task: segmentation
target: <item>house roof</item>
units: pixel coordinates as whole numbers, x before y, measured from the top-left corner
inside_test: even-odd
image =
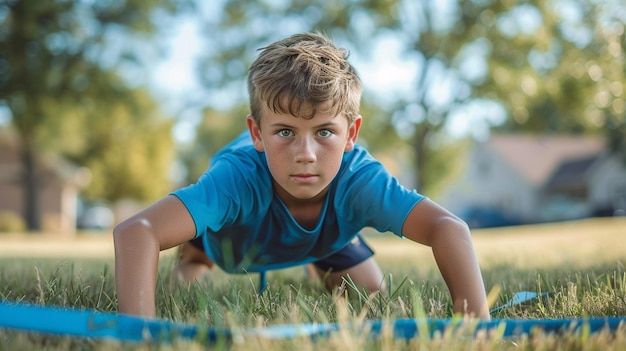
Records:
[[[497,153],[527,180],[533,185],[544,185],[561,165],[568,160],[585,159],[597,155],[605,149],[605,143],[604,139],[597,137],[559,136],[493,134],[487,142],[488,146]]]

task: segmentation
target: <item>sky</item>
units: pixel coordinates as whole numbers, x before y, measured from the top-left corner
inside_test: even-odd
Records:
[[[196,23],[192,21],[183,21],[174,31],[174,35],[167,40],[168,56],[163,62],[157,65],[154,70],[152,81],[159,89],[176,95],[185,93],[199,86],[195,79],[193,69],[195,56],[201,53],[202,44],[200,40],[199,29]]]

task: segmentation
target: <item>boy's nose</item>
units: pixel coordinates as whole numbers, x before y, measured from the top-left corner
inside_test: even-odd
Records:
[[[299,139],[296,145],[296,162],[314,162],[316,159],[315,146],[315,142],[310,138],[304,137]]]

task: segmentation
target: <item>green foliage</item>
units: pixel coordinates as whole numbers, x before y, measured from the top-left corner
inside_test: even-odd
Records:
[[[431,157],[427,158],[424,164],[428,172],[422,172],[421,174],[424,179],[421,183],[423,184],[422,192],[432,198],[434,198],[445,193],[449,184],[460,177],[462,172],[466,169],[466,161],[469,157],[468,151],[470,150],[471,140],[469,137],[461,139],[456,139],[448,137],[445,133],[438,134],[435,139],[429,146],[430,152],[437,155],[437,157]]]
[[[112,115],[125,109],[141,120],[153,117],[154,112],[135,108],[145,106],[146,95],[141,96],[134,87],[142,83],[137,79],[142,77],[141,46],[147,44],[149,36],[158,28],[155,19],[166,20],[166,14],[178,11],[185,6],[185,0],[138,0],[106,2],[13,0],[0,4],[0,71],[0,103],[10,110],[12,125],[19,135],[22,160],[35,160],[42,151],[68,154],[87,163],[100,162],[88,157],[105,151],[93,151],[100,145],[90,132],[98,133],[136,127],[137,123],[122,125],[130,120]],[[39,223],[37,209],[36,162],[24,161],[24,189],[27,221],[30,229],[38,229]],[[116,143],[122,150],[137,149],[138,132],[153,132],[153,127],[135,132],[134,138],[117,138]],[[95,178],[106,178],[115,182],[130,175],[120,172],[111,172],[107,174],[96,174]],[[164,171],[160,161],[168,156],[155,155],[157,166],[146,168],[155,172]],[[140,192],[142,198],[150,197],[144,189],[134,189],[127,194],[133,196]],[[162,152],[162,148],[150,146],[144,153]],[[121,190],[114,189],[112,194],[104,198],[117,199]],[[146,161],[135,162],[139,167],[154,164]],[[106,130],[94,131],[93,126],[106,125]],[[118,155],[126,155],[127,151],[117,150]],[[97,167],[92,172],[97,172],[108,167]],[[142,135],[144,141],[155,141]],[[122,162],[135,160],[120,158]]]
[[[246,129],[246,117],[249,112],[247,105],[243,103],[226,111],[220,111],[209,108],[205,108],[203,112],[202,119],[195,130],[196,134],[193,142],[183,147],[179,152],[179,157],[185,165],[187,170],[187,174],[186,183],[194,183],[198,178],[208,167],[211,159],[218,151],[242,132]]]
[[[359,136],[360,142],[364,143],[371,152],[378,153],[387,153],[392,152],[406,145],[398,136],[393,126],[389,121],[393,112],[376,103],[376,99],[366,91],[361,103],[361,108],[360,112],[363,118]]]
[[[220,89],[234,82],[241,82],[247,73],[247,68],[255,57],[257,49],[271,42],[297,32],[319,30],[345,42],[347,38],[355,41],[350,49],[359,49],[358,44],[368,48],[376,28],[393,27],[396,23],[396,17],[400,0],[372,0],[338,1],[303,0],[279,2],[244,0],[228,0],[219,5],[215,5],[212,9],[220,11],[222,15],[209,18],[202,17],[206,26],[207,36],[210,40],[210,46],[198,72],[207,87]],[[246,99],[243,94],[234,98],[240,100]]]
[[[20,233],[24,231],[26,227],[25,223],[22,217],[18,214],[14,212],[8,211],[0,211],[0,233]]]
[[[90,140],[85,149],[67,155],[77,163],[87,166],[93,174],[92,181],[84,193],[85,197],[95,199],[106,199],[112,202],[123,199],[134,199],[144,201],[153,201],[170,191],[173,186],[170,173],[175,151],[172,129],[174,121],[163,116],[156,102],[142,90],[132,90],[127,93],[133,96],[134,103],[130,105],[119,105],[96,111],[85,119],[92,118],[81,132]]]
[[[51,120],[58,124],[64,120],[55,109],[47,109],[49,103],[55,106],[71,105],[97,98],[112,103],[120,99],[124,101],[125,86],[129,83],[118,80],[112,72],[122,64],[140,60],[136,53],[126,47],[116,53],[110,51],[109,46],[113,44],[112,39],[120,40],[123,47],[132,44],[129,40],[137,33],[148,33],[154,31],[151,15],[156,9],[174,10],[178,1],[136,1],[97,3],[89,4],[84,2],[20,0],[2,3],[2,10],[6,13],[1,23],[3,34],[0,38],[0,61],[5,68],[0,74],[0,96],[3,102],[11,111],[13,118],[12,123],[24,137],[36,137],[40,123]]]
[[[414,35],[406,35],[403,20],[404,2],[399,0],[383,1],[374,1],[364,0],[345,2],[329,2],[316,0],[294,1],[283,3],[233,0],[224,2],[223,9],[225,15],[206,21],[207,31],[225,33],[223,36],[211,36],[210,50],[203,59],[198,71],[207,90],[220,90],[235,85],[237,89],[231,89],[236,100],[244,101],[246,96],[238,93],[245,84],[246,69],[256,55],[256,49],[270,42],[300,31],[321,31],[336,39],[339,44],[367,59],[371,54],[372,45],[377,38],[392,33],[401,35],[401,39],[412,41]],[[407,102],[402,102],[392,107],[376,106],[377,102],[375,96],[365,91],[362,114],[364,118],[362,139],[374,153],[393,152],[400,145],[407,143],[398,138],[396,121],[391,119],[393,114],[404,119],[416,120],[420,118],[402,107]],[[419,135],[411,145],[420,149],[415,152],[416,160],[404,160],[403,164],[417,170],[418,173],[425,172],[423,159],[438,158],[437,154],[427,147],[427,137]],[[428,89],[418,85],[416,89],[420,95]],[[439,119],[435,129],[439,129],[445,120]],[[426,120],[422,118],[420,123],[430,123],[431,119]],[[436,179],[437,177],[424,177],[424,179]],[[424,128],[430,132],[434,128]],[[424,108],[429,108],[419,101]],[[423,178],[418,176],[418,182]],[[406,45],[411,46],[413,41]]]
[[[509,118],[500,128],[508,131],[605,133],[613,150],[626,156],[626,117],[624,49],[624,5],[618,1],[465,1],[451,2],[445,14],[437,2],[390,0],[322,1],[316,0],[270,1],[228,0],[206,6],[221,15],[208,16],[202,11],[196,11],[203,24],[207,46],[197,72],[209,96],[225,96],[214,92],[231,92],[231,112],[214,109],[209,98],[206,105],[195,106],[205,111],[194,145],[183,145],[180,156],[188,169],[187,182],[195,181],[219,146],[245,128],[245,75],[260,46],[299,31],[322,30],[364,60],[369,57],[377,39],[393,37],[400,41],[408,57],[419,63],[413,93],[383,106],[369,91],[364,95],[362,139],[375,154],[402,150],[403,164],[414,169],[417,189],[431,196],[445,185],[445,175],[455,174],[459,156],[445,131],[451,115],[465,110],[475,99],[496,101],[505,107]],[[166,172],[172,159],[171,148],[173,142],[167,134],[172,122],[164,118],[143,88],[146,62],[140,52],[154,52],[154,36],[168,29],[169,14],[177,13],[189,7],[191,0],[139,0],[104,2],[15,0],[0,3],[0,95],[0,104],[10,109],[12,127],[20,134],[23,160],[32,160],[44,150],[61,153],[79,164],[91,167],[94,181],[86,193],[87,197],[115,200],[126,196],[150,201],[170,187]],[[24,164],[27,212],[36,211],[31,201],[36,198],[36,162]],[[28,225],[33,228],[32,215],[27,215]],[[197,2],[198,9],[210,2]]]
[[[510,4],[499,11],[490,13],[489,22],[494,30],[485,33],[485,38],[492,42],[486,55],[489,63],[489,73],[477,89],[478,94],[495,97],[503,103],[511,117],[504,126],[508,129],[537,132],[576,133],[613,133],[615,127],[623,124],[626,113],[626,103],[623,92],[626,81],[626,67],[624,63],[624,29],[626,18],[622,15],[625,5],[619,2],[571,1],[566,2],[539,1],[521,4]],[[524,26],[514,21],[514,13],[532,12],[539,22],[537,26]],[[623,129],[619,132],[623,140],[625,135]],[[568,10],[567,14],[562,10],[565,5]]]
[[[538,0],[522,2],[460,1],[441,6],[435,2],[403,1],[352,1],[328,2],[313,0],[278,2],[231,0],[223,2],[224,15],[205,21],[207,33],[225,33],[212,39],[199,71],[207,90],[238,86],[232,90],[243,92],[243,77],[258,47],[298,31],[323,30],[363,58],[369,57],[376,39],[393,36],[404,46],[407,56],[419,62],[416,80],[415,90],[410,97],[397,100],[380,115],[385,117],[373,124],[382,132],[380,137],[363,137],[374,147],[379,140],[388,141],[390,145],[409,144],[414,158],[405,162],[415,169],[417,189],[434,189],[443,187],[441,175],[454,172],[455,160],[440,149],[450,115],[464,111],[475,100],[494,101],[503,106],[508,114],[502,130],[565,133],[607,133],[613,150],[623,153],[625,136],[624,63],[624,5],[618,2]],[[242,101],[246,98],[243,93],[232,95]],[[451,83],[442,88],[442,81]],[[376,104],[376,99],[368,99],[370,103]],[[394,129],[405,139],[400,139]]]

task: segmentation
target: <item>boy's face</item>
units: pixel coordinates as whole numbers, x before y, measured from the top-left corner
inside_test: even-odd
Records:
[[[336,116],[332,113],[318,113],[311,119],[296,117],[289,114],[277,114],[264,107],[259,125],[255,122],[252,116],[248,116],[247,123],[256,151],[265,152],[270,172],[273,178],[277,193],[288,205],[295,201],[319,199],[325,195],[331,182],[338,173],[344,153],[353,149],[357,139],[361,121],[360,116],[350,126],[347,118],[342,115]]]

